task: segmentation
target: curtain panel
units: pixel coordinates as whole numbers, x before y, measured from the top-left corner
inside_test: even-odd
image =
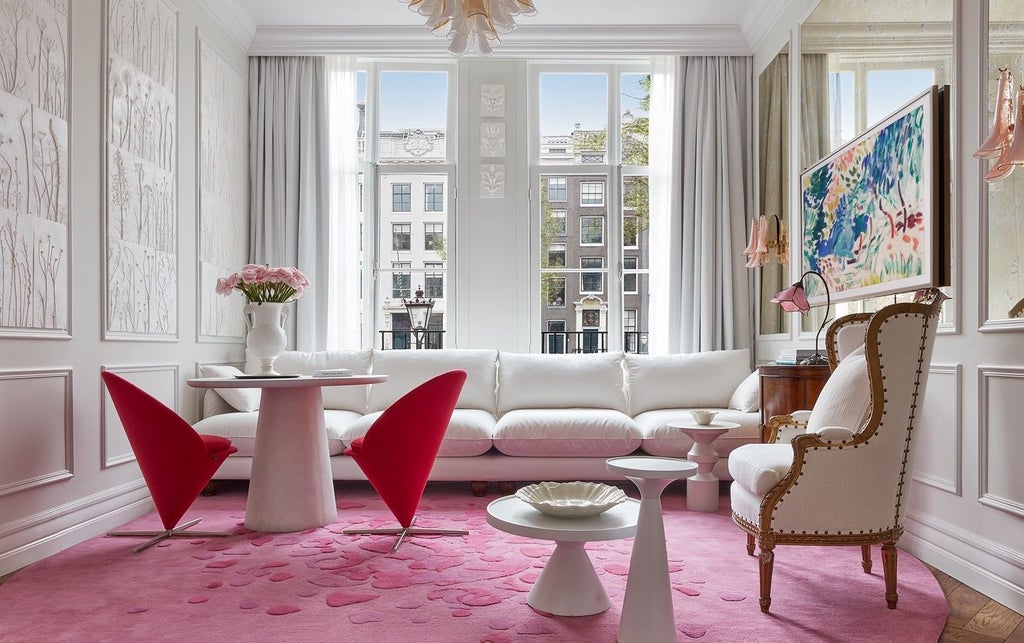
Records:
[[[325,346],[328,326],[329,250],[329,171],[327,101],[325,61],[322,57],[284,57],[268,56],[249,58],[250,124],[250,261],[254,263],[297,267],[307,275],[311,284],[296,303],[289,319],[289,346],[298,350],[318,350]]]

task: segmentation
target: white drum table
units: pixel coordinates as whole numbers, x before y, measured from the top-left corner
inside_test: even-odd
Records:
[[[698,465],[697,473],[687,479],[686,497],[687,509],[692,511],[713,512],[719,510],[719,478],[712,472],[719,459],[719,455],[712,444],[713,440],[732,429],[737,428],[741,425],[731,422],[719,421],[704,425],[688,422],[668,422],[667,428],[680,430],[693,440],[693,444],[687,455],[688,460]]]
[[[195,378],[187,380],[190,386],[198,388],[261,388],[261,398],[245,514],[245,527],[262,532],[290,532],[321,526],[338,519],[328,447],[321,387],[367,385],[387,381],[386,374],[342,377]]]
[[[596,516],[567,518],[546,515],[513,495],[500,498],[490,503],[487,508],[487,520],[490,525],[502,531],[521,536],[555,541],[555,549],[528,595],[527,604],[540,611],[561,616],[580,616],[600,613],[610,608],[610,601],[584,548],[587,542],[632,537],[636,530],[640,501],[629,499]]]
[[[609,459],[606,464],[609,471],[625,476],[634,482],[640,491],[641,503],[636,532],[633,543],[626,589],[617,640],[621,643],[673,643],[677,641],[672,600],[661,499],[662,492],[672,481],[694,475],[698,469],[695,463],[673,458],[643,457],[629,456]]]

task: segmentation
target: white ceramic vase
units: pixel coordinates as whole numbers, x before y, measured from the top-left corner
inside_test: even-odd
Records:
[[[287,336],[283,327],[290,310],[285,303],[265,302],[248,302],[244,309],[247,329],[246,346],[257,360],[259,369],[254,375],[275,376],[280,374],[273,369],[273,362],[285,351],[287,344]]]

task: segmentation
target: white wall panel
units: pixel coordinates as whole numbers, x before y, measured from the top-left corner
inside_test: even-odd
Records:
[[[3,410],[3,434],[5,438],[0,454],[0,497],[69,478],[74,474],[71,369],[0,370],[0,406]],[[36,403],[25,403],[31,399]]]
[[[1024,397],[1024,368],[997,368],[981,366],[979,370],[979,498],[982,503],[1024,517],[1024,476],[1020,476],[1020,461],[1024,448],[1024,431],[1021,430],[1021,401]]]
[[[117,374],[139,387],[172,409],[178,410],[177,392],[178,366],[171,365],[120,366],[103,368]],[[103,387],[101,431],[102,457],[102,468],[136,460],[115,408],[109,395]]]
[[[960,496],[962,487],[962,388],[962,366],[931,364],[924,403],[921,409],[921,420],[913,441],[915,456],[913,471],[914,480]]]

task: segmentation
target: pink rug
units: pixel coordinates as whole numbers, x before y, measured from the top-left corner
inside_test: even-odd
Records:
[[[484,507],[497,496],[472,497],[464,484],[430,486],[421,506],[421,525],[454,525],[470,529],[470,537],[414,538],[390,555],[393,538],[344,536],[341,529],[355,525],[390,526],[391,517],[367,484],[338,483],[339,521],[322,528],[291,534],[257,534],[242,527],[245,488],[239,485],[214,497],[197,499],[189,516],[203,516],[200,528],[234,530],[237,535],[223,539],[175,539],[131,557],[128,550],[141,540],[97,537],[24,569],[0,587],[0,641],[107,641],[111,640],[461,642],[565,641],[610,642],[615,641],[632,539],[589,544],[587,550],[613,602],[610,611],[589,617],[559,617],[533,611],[526,603],[527,594],[553,548],[553,543],[512,536],[489,527]],[[733,525],[726,508],[714,514],[687,512],[680,482],[666,489],[664,505],[676,621],[679,641],[936,641],[948,613],[943,593],[931,573],[914,557],[901,551],[899,559],[899,609],[886,609],[879,552],[871,576],[861,573],[859,548],[780,547],[776,551],[772,613],[764,616],[758,608],[757,560],[745,554],[745,535]],[[159,527],[154,513],[130,524],[136,530]],[[633,498],[637,491],[622,485]]]

